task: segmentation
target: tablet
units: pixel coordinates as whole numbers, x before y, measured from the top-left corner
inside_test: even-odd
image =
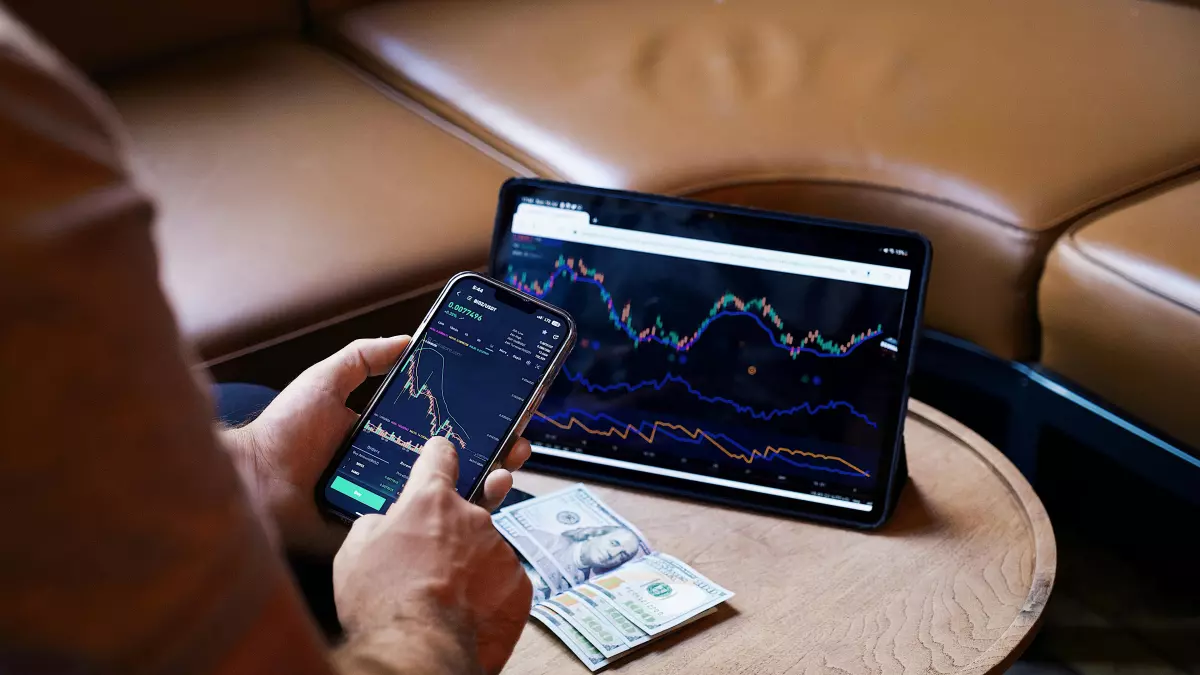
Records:
[[[501,192],[491,256],[491,275],[567,310],[578,323],[578,344],[525,430],[534,448],[533,466],[582,477],[861,527],[883,524],[906,478],[902,441],[908,386],[931,254],[928,241],[911,232],[662,197],[519,178],[505,184]]]

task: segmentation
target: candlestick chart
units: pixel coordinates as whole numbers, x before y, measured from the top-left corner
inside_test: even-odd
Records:
[[[400,493],[427,441],[442,436],[456,449],[459,465],[456,491],[467,497],[488,469],[540,380],[544,361],[553,359],[566,340],[566,335],[549,331],[555,320],[542,310],[527,311],[506,301],[491,284],[466,277],[446,290],[446,298],[431,316],[424,331],[418,334],[375,402],[364,414],[360,430],[348,442],[333,479],[325,488],[326,498],[348,512],[362,513],[364,507],[379,512]]]
[[[901,290],[573,244],[531,246],[509,259],[504,281],[571,311],[579,327],[579,343],[525,432],[535,442],[613,458],[776,486],[801,487],[832,482],[852,490],[872,487],[888,408],[882,392],[894,383],[893,353],[881,347],[883,340],[895,334],[902,308]]]
[[[469,436],[455,418],[445,395],[445,356],[436,349],[422,347],[413,351],[401,368],[401,386],[392,398],[389,412],[398,419],[409,420],[424,420],[419,427],[411,422],[407,424],[384,417],[377,422],[367,421],[364,426],[364,431],[406,449],[419,454],[424,443],[434,436],[444,436],[462,451],[466,450]],[[403,406],[414,406],[415,410],[405,410]],[[421,367],[423,360],[426,368]]]
[[[582,283],[595,286],[607,307],[609,321],[637,345],[648,342],[664,345],[678,352],[688,352],[714,322],[725,317],[746,317],[752,319],[766,334],[771,344],[783,350],[793,359],[803,353],[813,354],[819,357],[841,357],[853,352],[856,347],[882,334],[882,325],[862,331],[843,342],[824,337],[816,328],[798,339],[784,329],[784,322],[766,297],[745,300],[732,293],[723,293],[715,302],[693,332],[682,334],[664,327],[661,317],[657,317],[652,325],[637,329],[631,319],[633,301],[626,301],[619,311],[611,294],[604,285],[604,274],[571,257],[560,256],[546,281],[529,280],[526,274],[517,276],[509,269],[508,282],[523,290],[543,298],[553,290],[556,280],[564,278],[573,283]]]

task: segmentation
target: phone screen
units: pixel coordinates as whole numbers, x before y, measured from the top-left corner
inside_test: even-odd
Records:
[[[421,334],[417,335],[373,407],[369,410],[333,473],[326,477],[323,489],[325,499],[340,510],[359,515],[385,511],[401,492],[424,443],[433,436],[447,437],[457,451],[460,463],[457,491],[467,498],[493,460],[500,446],[542,378],[568,339],[568,327],[564,318],[477,277],[466,277],[452,284]]]

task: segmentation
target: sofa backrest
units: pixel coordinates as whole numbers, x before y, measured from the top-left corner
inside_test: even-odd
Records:
[[[300,30],[302,12],[300,0],[8,0],[10,9],[79,67],[93,74],[108,73],[176,52],[183,52],[214,41],[256,34]]]

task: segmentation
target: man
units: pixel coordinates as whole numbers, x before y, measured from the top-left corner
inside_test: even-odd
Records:
[[[458,462],[449,443],[435,439],[425,449],[402,496],[386,514],[363,517],[347,533],[322,521],[313,504],[313,482],[355,416],[343,405],[347,395],[369,375],[382,373],[398,356],[406,338],[359,341],[303,373],[257,420],[241,429],[216,430],[206,387],[189,368],[174,321],[159,286],[150,229],[151,206],[129,183],[114,115],[101,97],[0,9],[0,430],[1,506],[5,515],[0,571],[0,673],[495,673],[506,662],[526,620],[532,589],[515,556],[492,527],[487,512],[453,492]],[[337,612],[348,638],[331,652],[313,627],[282,562],[281,548],[337,553],[333,570]],[[508,471],[499,470],[486,483],[486,501],[496,503],[512,484]],[[511,465],[515,469],[529,450],[521,444]]]
[[[641,540],[631,529],[617,525],[574,528],[560,533],[548,532],[538,529],[531,529],[530,534],[555,560],[559,567],[569,575],[572,584],[580,584],[620,566],[637,556],[641,546]]]

